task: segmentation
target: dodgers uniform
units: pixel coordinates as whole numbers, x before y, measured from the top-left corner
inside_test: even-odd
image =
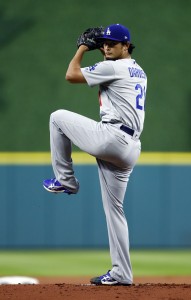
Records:
[[[112,277],[119,282],[130,285],[133,281],[129,250],[129,244],[128,227],[123,208],[123,203],[129,177],[139,157],[141,149],[140,135],[143,129],[145,113],[145,100],[147,84],[147,78],[145,73],[135,60],[127,58],[114,61],[104,61],[89,67],[80,68],[87,82],[90,87],[99,86],[100,123],[78,114],[64,110],[59,110],[51,114],[50,123],[51,148],[52,162],[55,175],[58,181],[75,193],[78,191],[79,185],[74,174],[71,156],[71,144],[73,143],[82,150],[94,156],[97,160],[103,205],[106,217],[112,266],[110,273]],[[93,101],[90,98],[86,101]]]

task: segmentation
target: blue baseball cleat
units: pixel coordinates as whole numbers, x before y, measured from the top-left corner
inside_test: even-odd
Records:
[[[69,195],[71,194],[75,194],[77,192],[73,192],[68,189],[62,185],[61,186],[60,182],[55,178],[51,179],[47,179],[43,181],[43,187],[48,191],[54,193],[65,193]]]
[[[112,278],[110,274],[110,269],[107,273],[99,277],[95,277],[90,280],[91,284],[100,285],[126,285],[124,286],[128,285],[132,285],[130,284],[124,284],[119,282],[113,278]]]

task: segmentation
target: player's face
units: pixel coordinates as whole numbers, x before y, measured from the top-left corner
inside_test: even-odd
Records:
[[[109,40],[105,40],[104,43],[104,50],[105,56],[107,60],[113,60],[125,58],[128,56],[128,50],[127,45],[124,45],[120,42]]]

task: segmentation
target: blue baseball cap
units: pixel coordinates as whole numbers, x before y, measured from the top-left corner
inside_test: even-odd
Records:
[[[125,42],[129,41],[130,43],[130,33],[128,29],[122,25],[120,24],[113,24],[108,26],[104,29],[104,31],[103,36],[100,38],[105,39],[112,40],[121,42]]]

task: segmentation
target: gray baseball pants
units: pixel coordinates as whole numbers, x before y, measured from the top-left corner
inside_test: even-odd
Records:
[[[140,154],[141,145],[140,140],[134,140],[131,136],[119,129],[121,123],[113,124],[98,122],[88,118],[72,112],[64,110],[59,110],[51,114],[50,121],[50,134],[51,154],[52,164],[56,179],[63,185],[75,193],[77,193],[79,187],[74,174],[71,155],[72,149],[72,143],[79,147],[80,149],[96,158],[98,167],[104,211],[105,211],[108,233],[111,259],[112,263],[111,276],[120,283],[129,284],[133,283],[132,269],[130,260],[128,227],[123,208],[123,202],[129,177]]]

